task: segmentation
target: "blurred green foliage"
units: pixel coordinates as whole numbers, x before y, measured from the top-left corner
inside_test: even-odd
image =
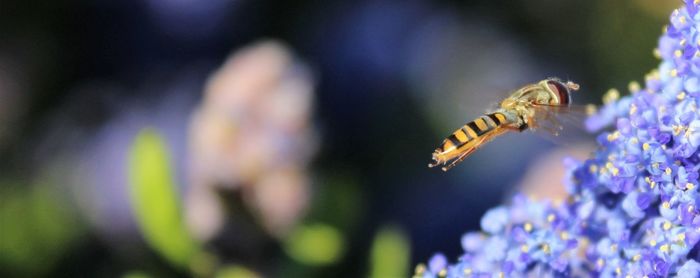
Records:
[[[73,212],[56,188],[40,183],[40,184],[16,186],[4,184],[0,185],[0,270],[14,273],[19,276],[38,276],[50,270],[74,240],[78,238],[82,232],[83,228],[78,222]]]
[[[221,268],[216,274],[216,278],[256,278],[260,276],[246,268],[238,265],[229,265]]]
[[[187,268],[191,260],[198,250],[198,245],[189,233],[184,224],[181,212],[177,188],[173,180],[172,170],[169,163],[170,159],[165,143],[161,136],[153,129],[144,129],[137,135],[131,148],[129,162],[130,196],[132,208],[143,235],[150,246],[172,263],[183,268]]]
[[[369,276],[377,278],[384,277],[408,277],[410,254],[410,247],[409,240],[403,232],[397,228],[389,226],[379,230],[374,239],[371,250],[370,259],[370,264],[371,268]]]
[[[331,264],[337,262],[341,257],[344,251],[344,242],[341,234],[337,229],[329,225],[317,223],[318,224],[301,225],[294,230],[284,242],[284,248],[288,255],[297,261],[304,264],[317,266]]]
[[[644,82],[640,78],[659,63],[658,59],[654,58],[652,51],[657,45],[658,37],[662,32],[661,26],[667,24],[668,13],[679,6],[680,1],[655,1],[651,7],[646,7],[650,1],[638,0],[626,0],[624,1],[598,1],[591,5],[592,9],[590,24],[590,33],[585,40],[581,40],[590,52],[591,60],[594,64],[593,76],[598,83],[605,86],[612,86],[625,89],[628,82],[634,80]],[[600,93],[605,92],[607,88],[601,88]],[[652,10],[656,11],[652,15]]]

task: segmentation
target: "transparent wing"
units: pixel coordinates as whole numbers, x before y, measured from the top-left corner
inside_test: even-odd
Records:
[[[584,121],[586,117],[586,107],[578,105],[561,106],[551,105],[535,104],[533,106],[534,116],[532,120],[531,129],[537,134],[558,144],[568,145],[588,138],[592,135],[586,132]]]

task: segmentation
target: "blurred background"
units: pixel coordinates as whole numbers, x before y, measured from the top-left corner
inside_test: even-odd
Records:
[[[530,134],[510,134],[492,142],[448,173],[426,167],[434,148],[456,128],[478,116],[520,86],[552,76],[578,81],[582,89],[574,96],[576,104],[597,103],[602,93],[612,86],[625,93],[630,80],[643,81],[643,76],[658,63],[651,52],[671,10],[681,5],[677,0],[571,1],[540,0],[490,1],[255,1],[237,0],[49,1],[38,5],[30,1],[5,0],[0,6],[0,275],[4,277],[80,276],[135,277],[407,277],[415,265],[439,250],[453,260],[461,253],[460,238],[465,231],[479,229],[480,215],[520,188],[533,195],[558,196],[562,177],[561,156],[585,156],[589,150],[574,143],[563,147]]]

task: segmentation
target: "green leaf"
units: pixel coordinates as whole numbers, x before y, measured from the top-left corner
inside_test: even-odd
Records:
[[[299,262],[309,265],[326,265],[336,262],[341,256],[344,250],[344,244],[342,236],[336,228],[323,224],[313,224],[301,226],[296,228],[285,241],[285,250],[289,256]]]
[[[137,135],[131,148],[129,163],[130,197],[133,211],[143,235],[150,246],[172,263],[183,268],[187,267],[193,255],[198,251],[198,247],[184,225],[180,209],[177,188],[174,182],[171,168],[169,164],[170,158],[164,140],[155,130],[148,128],[143,130]]]
[[[371,251],[371,269],[369,277],[408,277],[410,250],[410,245],[405,235],[399,229],[392,227],[385,227],[380,230],[375,237]]]

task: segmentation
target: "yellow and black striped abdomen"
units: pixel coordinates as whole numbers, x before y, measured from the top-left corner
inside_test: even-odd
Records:
[[[481,141],[480,138],[494,131],[507,122],[506,116],[501,113],[497,112],[482,116],[466,124],[445,139],[440,147],[435,151],[447,155],[448,152],[456,151],[455,154],[459,153],[462,149],[469,148]]]

